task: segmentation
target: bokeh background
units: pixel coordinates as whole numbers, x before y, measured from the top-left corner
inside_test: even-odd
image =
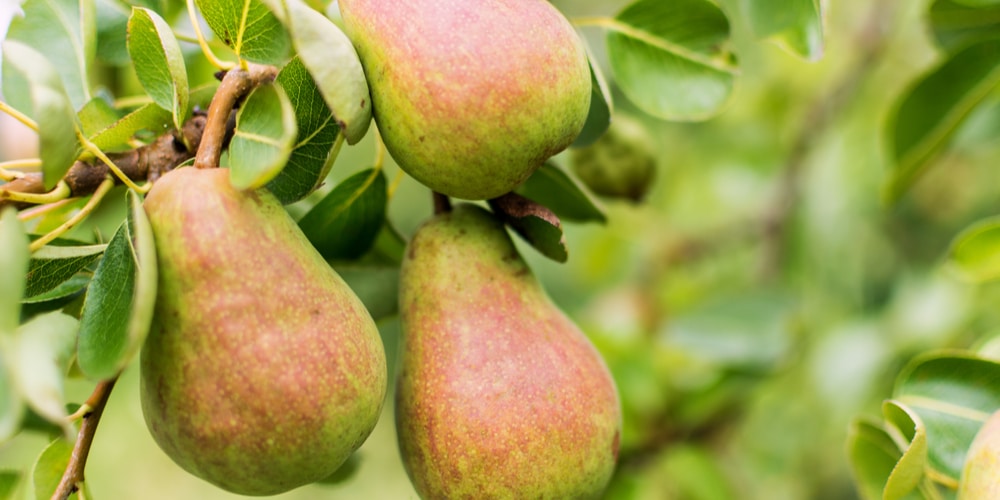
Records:
[[[720,1],[732,22],[732,43],[742,71],[730,103],[722,115],[702,123],[665,123],[644,116],[615,92],[616,113],[635,117],[648,128],[657,157],[657,175],[644,202],[602,200],[608,224],[564,224],[571,259],[565,264],[553,263],[519,242],[520,249],[555,301],[577,321],[603,353],[619,385],[625,417],[620,466],[606,497],[617,499],[856,499],[845,450],[849,421],[860,415],[876,415],[900,367],[915,355],[932,349],[977,346],[998,333],[997,287],[966,285],[942,263],[951,239],[970,222],[997,212],[1000,190],[994,168],[1000,163],[1000,142],[983,139],[1000,134],[1000,104],[996,95],[971,118],[949,149],[898,205],[884,205],[880,194],[887,170],[884,124],[902,92],[937,60],[924,19],[928,1],[839,0],[826,5],[826,49],[821,61],[808,63],[754,37],[741,19],[742,0]],[[133,363],[117,385],[97,434],[86,472],[90,491],[96,499],[234,498],[181,470],[158,449],[144,426],[138,399],[137,364]],[[357,454],[353,472],[327,484],[311,485],[278,497],[290,499],[416,498],[397,455],[390,399],[376,430]],[[431,214],[430,193],[407,177],[389,204],[390,221],[407,237]],[[49,438],[29,431],[0,447],[0,468],[27,469]],[[360,144],[342,151],[326,188],[371,164],[374,145],[371,134]],[[31,138],[9,120],[0,121],[0,158],[35,156]],[[553,0],[567,16],[613,15],[627,3],[623,0]],[[110,202],[74,237],[89,239],[112,234],[123,210]],[[394,317],[379,322],[393,368],[399,327]],[[582,28],[599,62],[607,68],[602,30]],[[93,383],[72,379],[69,400],[83,401]],[[299,216],[321,193],[289,209]],[[568,153],[555,160],[569,170]],[[390,161],[386,172],[391,180],[397,168]]]

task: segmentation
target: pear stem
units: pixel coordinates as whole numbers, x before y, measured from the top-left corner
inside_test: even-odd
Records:
[[[194,166],[198,168],[215,168],[219,166],[219,160],[225,144],[230,116],[237,102],[251,92],[255,87],[274,80],[277,74],[277,67],[247,63],[247,69],[235,68],[227,71],[208,108],[206,124],[196,156]]]
[[[438,215],[452,211],[452,206],[449,198],[445,195],[437,192],[433,192],[434,212],[435,215]]]
[[[81,426],[68,464],[58,486],[52,496],[52,500],[65,500],[72,494],[80,489],[84,479],[84,470],[91,446],[102,414],[118,376],[111,379],[98,383],[91,395],[85,403],[83,407],[90,407],[89,411],[84,412],[81,418]]]

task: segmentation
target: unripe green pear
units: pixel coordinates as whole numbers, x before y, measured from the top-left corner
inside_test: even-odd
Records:
[[[616,115],[606,133],[594,143],[586,147],[572,150],[571,160],[573,169],[578,178],[596,194],[611,198],[622,198],[637,202],[642,200],[652,185],[655,176],[657,160],[652,138],[641,123],[624,115]]]
[[[437,192],[463,199],[489,199],[513,190],[550,157],[566,148],[581,131],[590,107],[591,77],[585,49],[570,23],[546,0],[339,0],[339,5],[346,31],[357,49],[370,86],[374,117],[390,154],[407,173]]]
[[[621,430],[621,411],[616,387],[600,354],[573,322],[551,302],[516,250],[502,224],[486,211],[473,205],[461,205],[421,226],[409,244],[401,270],[400,297],[403,348],[396,397],[396,424],[400,451],[408,474],[421,498],[435,499],[543,498],[560,499],[600,497],[615,469]]]
[[[981,500],[1000,499],[1000,411],[993,414],[980,429],[973,441],[967,453],[964,466],[959,485],[958,500]]]
[[[362,444],[376,424],[386,391],[385,355],[376,327],[362,303],[309,243],[275,197],[265,190],[239,191],[230,186],[228,170],[183,168],[161,177],[149,193],[144,204],[155,237],[159,267],[159,285],[152,329],[141,354],[141,403],[148,428],[158,444],[180,467],[226,490],[246,495],[272,495],[328,477]]]

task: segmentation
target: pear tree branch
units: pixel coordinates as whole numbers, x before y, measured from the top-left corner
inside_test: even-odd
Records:
[[[212,100],[207,113],[207,120],[195,160],[194,167],[199,168],[214,168],[219,166],[219,161],[228,136],[227,131],[232,129],[230,125],[232,112],[238,103],[259,85],[273,81],[277,74],[277,67],[247,63],[247,69],[234,68],[224,73],[221,83]]]
[[[71,495],[79,490],[85,478],[84,471],[89,453],[99,422],[116,381],[117,377],[99,383],[83,406],[84,410],[81,417],[81,423],[79,433],[68,464],[58,486],[52,496],[52,500],[66,500]]]

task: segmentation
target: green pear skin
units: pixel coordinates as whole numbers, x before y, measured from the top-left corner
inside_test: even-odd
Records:
[[[622,198],[638,203],[643,199],[653,184],[656,172],[657,157],[653,147],[653,139],[641,123],[625,115],[616,115],[607,131],[594,143],[586,147],[571,150],[571,165],[578,178],[595,194],[610,198]]]
[[[433,190],[452,197],[476,200],[495,198],[514,189],[551,156],[565,149],[582,129],[588,113],[591,95],[591,77],[585,48],[569,21],[546,0],[339,0],[345,30],[357,49],[371,89],[373,115],[389,152],[407,173]]]
[[[385,355],[376,326],[361,302],[311,245],[274,196],[265,190],[239,191],[230,185],[228,170],[184,168],[170,172],[156,182],[144,203],[155,238],[159,267],[159,286],[152,329],[142,351],[140,396],[146,423],[157,444],[183,469],[226,490],[245,495],[273,495],[328,477],[363,443],[376,424],[385,397],[387,379]]]
[[[616,464],[621,430],[621,413],[618,392],[603,359],[577,326],[551,302],[518,253],[503,226],[487,211],[472,205],[458,205],[452,212],[439,215],[421,227],[409,243],[400,278],[400,307],[403,347],[396,396],[396,426],[403,463],[416,490],[424,499],[548,498],[554,499],[597,498],[607,486]]]
[[[1000,411],[994,413],[981,428],[974,439],[966,456],[965,463],[959,484],[958,500],[977,500],[1000,499]]]

